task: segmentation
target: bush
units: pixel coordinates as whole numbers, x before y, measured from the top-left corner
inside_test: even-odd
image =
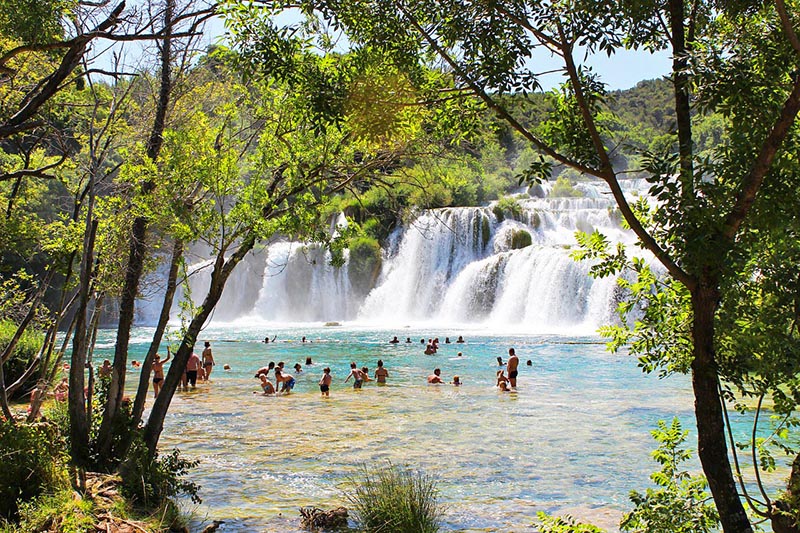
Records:
[[[72,490],[60,490],[52,494],[43,494],[33,500],[20,504],[20,521],[18,526],[10,531],[28,532],[37,531],[56,531],[66,533],[81,533],[95,530],[94,525],[96,521],[95,510],[92,500],[76,497]]]
[[[519,249],[531,246],[532,242],[532,238],[531,234],[527,231],[522,229],[518,229],[511,232],[510,243],[510,249]]]
[[[498,201],[494,206],[492,210],[496,217],[498,222],[502,222],[505,218],[509,218],[520,221],[522,219],[523,209],[515,197],[506,196],[498,200]]]
[[[27,369],[37,355],[44,341],[44,334],[29,327],[21,337],[10,358],[4,365],[5,381],[7,385],[16,381]],[[0,351],[6,348],[17,329],[17,325],[11,321],[5,320],[0,322]],[[19,398],[30,392],[34,386],[37,373],[35,372],[30,379],[28,384],[22,386],[11,399]]]
[[[196,467],[200,462],[184,459],[180,454],[179,450],[174,449],[169,454],[150,460],[147,448],[138,434],[132,444],[128,456],[121,470],[122,484],[122,491],[125,496],[138,505],[148,508],[156,507],[164,503],[167,499],[180,494],[188,494],[193,502],[200,504],[201,500],[198,494],[200,489],[196,483],[186,480],[185,476],[191,468]]]
[[[47,492],[69,487],[69,478],[66,467],[67,461],[66,448],[55,426],[47,423],[25,424],[14,424],[4,421],[0,423],[0,448],[4,465],[0,472],[0,517],[16,521],[19,516],[19,502],[29,500]]]
[[[582,197],[583,193],[579,190],[574,188],[574,187],[568,178],[564,176],[559,176],[550,193],[550,197]]]
[[[381,249],[380,245],[376,239],[369,237],[360,237],[351,241],[349,246],[348,275],[352,285],[360,293],[367,294],[372,287],[380,271],[381,261]]]
[[[659,488],[646,490],[645,495],[633,490],[629,496],[635,505],[634,510],[624,516],[620,526],[620,530],[637,533],[706,533],[717,530],[719,519],[714,505],[709,502],[710,496],[706,491],[706,479],[702,476],[692,476],[688,472],[679,469],[679,465],[691,457],[690,452],[682,448],[689,431],[683,431],[680,423],[676,417],[668,427],[664,421],[659,420],[657,429],[652,432],[653,437],[659,442],[659,446],[652,454],[653,458],[662,465],[662,469],[652,474],[651,478]]]
[[[375,533],[436,533],[439,529],[443,510],[437,499],[437,490],[435,481],[429,476],[423,473],[400,468],[389,464],[387,468],[375,471],[363,466],[360,477],[350,480],[353,486],[352,491],[345,493],[353,508],[357,523],[363,531]]]

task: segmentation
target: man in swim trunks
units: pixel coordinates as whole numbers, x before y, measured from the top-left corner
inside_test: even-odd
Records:
[[[351,370],[349,374],[345,380],[345,384],[352,376],[354,378],[354,382],[353,389],[361,389],[363,382],[363,376],[361,370],[359,370],[355,362],[351,362]]]
[[[163,367],[164,363],[168,362],[171,356],[169,345],[167,348],[167,359],[161,360],[159,354],[156,354],[153,363],[152,362],[153,379],[154,398],[157,397],[161,389],[161,384],[164,378],[164,374]]]
[[[201,359],[193,350],[186,364],[185,379],[184,387],[187,388],[190,383],[193,389],[195,388],[197,380],[198,374],[201,368]]]
[[[436,368],[433,374],[429,375],[427,379],[427,383],[432,384],[439,384],[444,383],[441,377],[440,378],[441,370],[438,368]]]
[[[329,367],[325,367],[323,375],[319,382],[320,391],[322,396],[327,397],[329,396],[329,392],[332,381],[331,371]]]
[[[507,362],[506,366],[508,373],[508,378],[512,389],[516,389],[516,387],[518,372],[519,359],[515,352],[515,348],[509,348],[509,358]]]
[[[210,342],[206,341],[204,344],[205,347],[202,353],[202,365],[205,375],[203,379],[207,381],[215,364],[214,360],[210,346]]]
[[[281,384],[280,392],[288,395],[293,388],[295,384],[295,380],[292,376],[287,373],[282,373],[277,366],[275,369],[275,374],[276,384]]]

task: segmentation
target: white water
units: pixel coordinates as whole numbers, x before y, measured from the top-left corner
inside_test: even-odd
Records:
[[[426,324],[460,324],[490,328],[495,331],[524,330],[530,332],[556,332],[587,333],[613,319],[618,297],[616,279],[595,279],[588,276],[589,264],[575,261],[569,255],[576,245],[575,232],[599,230],[613,242],[633,243],[633,236],[619,225],[614,204],[602,183],[580,184],[583,198],[550,198],[548,186],[535,188],[536,198],[525,194],[517,198],[522,210],[518,220],[496,218],[493,206],[424,210],[411,224],[397,229],[383,253],[382,269],[374,288],[353,288],[346,267],[330,267],[328,254],[318,248],[295,242],[276,242],[250,256],[233,274],[212,319],[216,321],[297,323],[340,321],[385,327]],[[200,299],[211,275],[198,261],[191,283],[193,297]],[[522,249],[510,250],[511,233],[523,229],[531,235],[532,245]]]

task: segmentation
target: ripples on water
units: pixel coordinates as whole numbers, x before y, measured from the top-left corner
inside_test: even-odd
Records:
[[[658,420],[679,416],[689,427],[692,416],[690,387],[685,377],[662,380],[643,375],[629,356],[607,354],[597,339],[544,336],[498,336],[456,331],[382,331],[335,328],[263,329],[208,328],[199,339],[211,341],[217,363],[210,383],[175,395],[161,441],[161,449],[176,447],[200,464],[189,476],[202,486],[203,504],[189,508],[199,519],[226,520],[220,531],[300,531],[298,507],[312,505],[326,508],[346,504],[342,491],[363,464],[372,469],[386,468],[389,462],[422,470],[438,479],[441,499],[447,508],[444,531],[534,531],[536,511],[565,514],[615,530],[621,512],[629,508],[628,491],[645,488],[655,465],[648,455],[654,444],[649,433]],[[289,397],[265,397],[252,392],[260,389],[253,372],[270,361],[285,361],[287,369],[311,356],[314,364],[296,376],[297,385]],[[512,345],[521,359],[518,393],[501,393],[494,386],[498,354],[505,360]],[[343,383],[352,360],[373,371],[381,358],[390,373],[388,387],[368,382],[360,392]],[[330,398],[321,398],[317,384],[325,366],[331,366],[334,379]],[[447,382],[458,374],[465,385],[426,385],[425,378],[438,366]],[[425,356],[419,340],[437,335],[442,343],[438,355]],[[148,331],[139,329],[129,359],[143,358]],[[453,339],[464,333],[468,344],[443,344],[446,334]],[[412,344],[389,345],[392,336],[412,337]],[[259,343],[267,333],[278,336],[277,343]],[[135,374],[130,371],[128,385],[132,391]],[[297,342],[304,334],[311,342]],[[108,357],[101,349],[96,357]],[[223,363],[233,368],[223,372]]]

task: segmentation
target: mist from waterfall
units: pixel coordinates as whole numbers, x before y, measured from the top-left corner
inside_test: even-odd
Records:
[[[253,253],[234,272],[215,311],[213,321],[249,323],[309,323],[334,321],[385,327],[449,325],[533,332],[592,332],[600,325],[614,320],[619,293],[615,278],[595,279],[588,275],[590,264],[573,260],[569,255],[576,245],[575,232],[599,230],[613,242],[634,243],[633,235],[621,227],[616,206],[602,183],[581,183],[582,198],[550,198],[550,186],[542,186],[515,197],[520,208],[513,218],[500,212],[495,203],[485,207],[442,208],[422,211],[414,221],[394,231],[382,253],[382,267],[374,288],[353,287],[346,264],[339,268],[331,266],[329,253],[319,246],[287,241],[273,243]],[[201,261],[194,265],[191,284],[194,297],[202,296],[211,274]],[[528,232],[531,245],[512,250],[515,234]],[[635,191],[637,183],[630,182],[627,187]]]

